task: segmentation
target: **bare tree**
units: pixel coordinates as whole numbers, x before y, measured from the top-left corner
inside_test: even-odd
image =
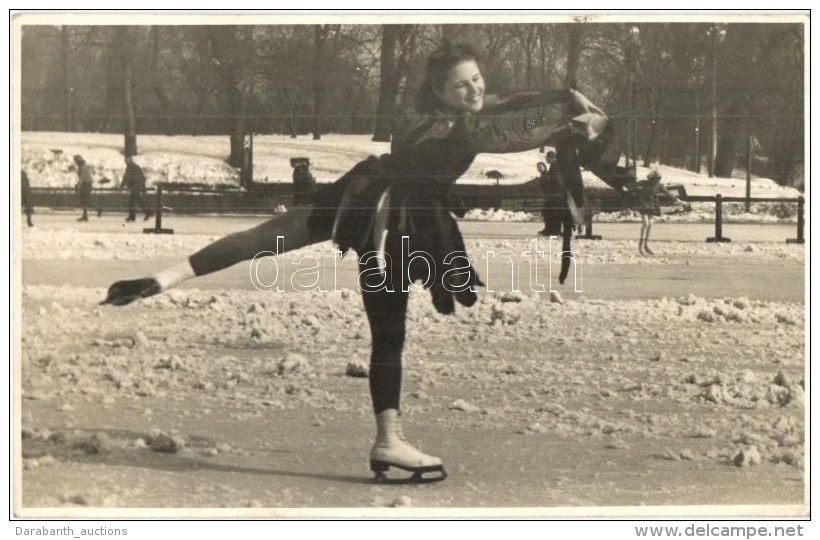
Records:
[[[720,72],[730,79],[722,86],[723,99],[729,103],[721,125],[721,130],[715,160],[715,176],[726,178],[731,177],[735,167],[739,145],[746,137],[748,130],[748,121],[752,105],[753,89],[760,88],[765,81],[759,81],[762,68],[776,51],[778,46],[791,31],[788,25],[774,26],[732,24],[727,26],[725,51],[732,53],[729,58],[724,56]]]
[[[209,27],[208,32],[212,56],[212,60],[216,65],[225,90],[225,98],[223,102],[225,125],[230,134],[230,154],[227,162],[234,167],[242,167],[244,160],[244,137],[246,133],[246,119],[247,93],[242,81],[243,67],[243,53],[240,49],[237,36],[240,27],[232,26]]]
[[[400,89],[402,81],[406,76],[409,65],[409,58],[413,51],[416,32],[413,25],[383,25],[380,58],[380,82],[379,100],[377,109],[373,141],[389,142],[397,123],[396,110],[400,96]],[[396,46],[400,55],[396,56]]]
[[[578,85],[578,72],[582,49],[582,43],[583,27],[582,23],[575,22],[567,26],[567,31],[568,35],[567,44],[567,57],[564,84],[567,88],[576,88]]]
[[[120,30],[119,34],[120,56],[122,64],[123,87],[124,153],[126,157],[138,154],[137,144],[136,125],[134,114],[133,91],[133,77],[134,51],[136,44],[136,33],[134,28],[126,26]]]
[[[65,131],[69,132],[73,131],[73,126],[72,117],[73,113],[72,106],[72,98],[73,90],[71,85],[70,60],[70,54],[71,46],[69,30],[69,26],[63,25],[61,28],[61,53],[64,82],[63,86],[64,90],[65,116]]]
[[[154,94],[156,97],[162,112],[164,130],[166,134],[172,134],[171,111],[171,106],[170,99],[164,89],[162,83],[159,64],[160,56],[161,26],[152,26],[150,29],[151,51],[149,74]]]
[[[332,31],[334,25],[315,25],[314,30],[313,73],[313,117],[312,136],[315,141],[321,139],[322,129],[323,100],[325,91],[326,45]]]
[[[530,24],[514,25],[515,30],[514,34],[521,48],[524,58],[523,58],[525,73],[525,84],[527,88],[532,88],[534,84],[533,74],[534,72],[534,59],[539,40],[538,25]]]
[[[398,25],[383,25],[380,56],[380,89],[374,129],[373,141],[386,142],[390,140],[392,118],[395,100],[396,78],[396,47],[399,29]]]

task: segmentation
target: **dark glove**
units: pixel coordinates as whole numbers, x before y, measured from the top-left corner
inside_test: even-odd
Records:
[[[119,281],[110,286],[107,293],[107,298],[99,304],[101,305],[110,304],[117,306],[127,305],[137,299],[152,296],[161,292],[161,288],[158,282],[153,278],[142,278],[140,279]]]

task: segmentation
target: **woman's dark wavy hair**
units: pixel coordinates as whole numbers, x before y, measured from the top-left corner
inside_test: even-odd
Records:
[[[422,114],[431,114],[441,108],[441,102],[435,91],[442,88],[450,70],[459,63],[470,60],[480,61],[480,55],[471,45],[464,43],[455,43],[445,40],[440,46],[431,53],[427,61],[425,77],[415,97],[415,109]]]

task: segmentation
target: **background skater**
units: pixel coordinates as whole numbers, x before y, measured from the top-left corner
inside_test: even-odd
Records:
[[[138,205],[144,213],[144,220],[148,220],[152,217],[153,213],[144,203],[142,196],[146,188],[146,178],[141,168],[133,160],[132,156],[125,156],[126,168],[121,185],[129,190],[128,207],[128,215],[125,222],[134,222],[136,218],[136,210]]]

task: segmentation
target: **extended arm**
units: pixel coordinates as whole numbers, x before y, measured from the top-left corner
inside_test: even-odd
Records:
[[[526,91],[519,91],[502,94],[487,95],[485,98],[485,107],[484,112],[487,114],[502,114],[510,111],[565,103],[569,103],[573,100],[572,91],[563,89],[558,90]]]
[[[581,93],[573,89],[561,89],[557,90],[519,91],[502,94],[486,95],[484,113],[489,115],[506,113],[517,110],[563,104],[568,104],[579,114],[591,112],[605,116],[604,112]]]
[[[551,145],[574,134],[578,134],[591,140],[599,135],[606,125],[607,119],[603,111],[592,103],[582,94],[574,90],[543,91],[539,92],[521,92],[509,95],[506,99],[491,100],[492,106],[486,107],[483,114],[465,120],[463,137],[472,151],[477,152],[498,153],[519,152],[546,145]],[[550,112],[544,105],[554,105],[565,102],[573,113],[579,115],[569,121],[565,111],[560,111],[553,107],[554,111]]]
[[[471,150],[476,153],[505,153],[520,152],[546,145],[552,145],[556,141],[572,135],[572,129],[569,121],[562,121],[556,118],[540,118],[518,115],[514,116],[498,116],[472,120],[465,122],[464,139]]]

